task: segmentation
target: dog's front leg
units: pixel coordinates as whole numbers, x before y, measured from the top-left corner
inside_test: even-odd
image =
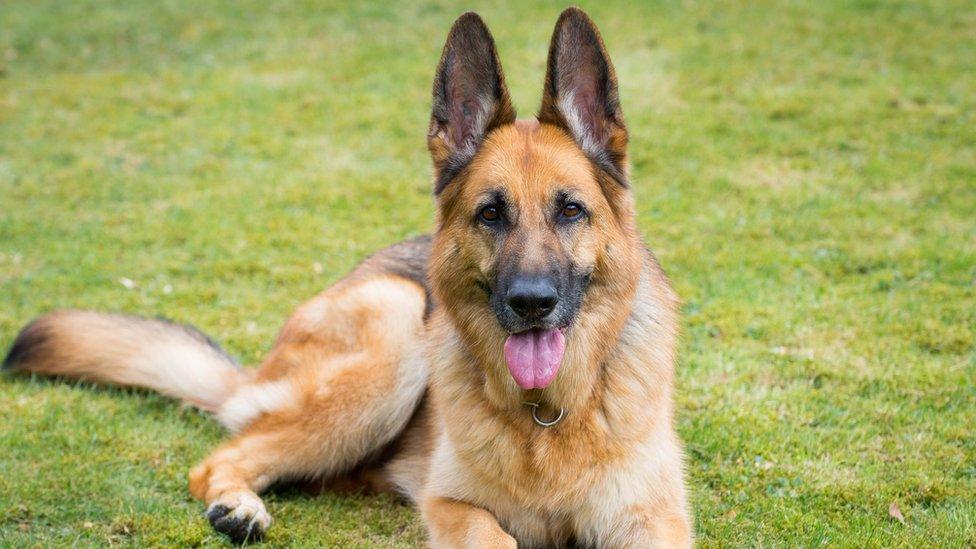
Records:
[[[663,549],[680,548],[691,548],[693,539],[690,518],[683,512],[657,513],[638,508],[630,510],[618,523],[608,538],[602,540],[596,545],[601,546],[628,548],[659,548]]]
[[[432,548],[468,548],[472,549],[489,548],[517,548],[516,540],[502,529],[495,517],[485,509],[463,502],[447,498],[434,496],[426,498],[421,504],[421,511],[428,530]]]

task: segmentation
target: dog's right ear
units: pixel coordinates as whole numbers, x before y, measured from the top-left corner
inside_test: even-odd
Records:
[[[438,195],[470,162],[484,138],[492,129],[515,121],[515,112],[512,106],[493,38],[482,19],[476,13],[468,12],[459,17],[452,27],[443,51],[434,79],[432,113],[428,136],[428,145],[434,164],[436,180],[434,191]]]

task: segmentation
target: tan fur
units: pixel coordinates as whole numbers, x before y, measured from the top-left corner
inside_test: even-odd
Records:
[[[294,395],[278,409],[261,410],[250,424],[191,473],[191,493],[211,504],[242,491],[260,492],[275,481],[343,473],[401,433],[426,385],[426,368],[419,356],[417,341],[421,335],[424,300],[423,288],[409,281],[378,276],[341,284],[302,306],[285,327],[276,346],[255,377],[255,384],[289,380]]]
[[[19,339],[38,342],[31,347],[29,370],[42,374],[74,377],[92,382],[149,388],[212,412],[245,381],[246,375],[216,347],[208,345],[204,335],[190,328],[162,321],[119,315],[109,315],[77,310],[64,310],[44,315],[33,322],[22,331]]]
[[[553,71],[578,62],[578,78],[594,77],[605,48],[591,21],[579,10],[567,10],[556,27],[540,120],[515,120],[491,38],[477,16],[465,15],[454,25],[440,65],[437,85],[462,80],[454,89],[436,86],[429,144],[438,174],[438,219],[434,239],[414,239],[378,253],[341,281],[300,307],[285,325],[267,358],[254,373],[244,373],[197,332],[162,322],[76,311],[43,316],[22,332],[8,358],[9,365],[24,370],[155,389],[212,411],[235,435],[190,472],[190,493],[207,503],[212,524],[239,541],[259,535],[272,521],[258,494],[278,481],[318,477],[345,479],[337,484],[395,491],[418,504],[434,547],[535,547],[576,543],[601,547],[688,547],[692,543],[691,520],[683,478],[681,445],[673,427],[673,391],[678,301],[665,275],[637,234],[632,196],[626,185],[626,131],[618,106],[597,112],[597,121],[572,112],[576,98],[558,86],[587,86]],[[488,303],[482,281],[491,279],[502,265],[533,269],[544,255],[591,273],[576,319],[566,330],[567,347],[560,372],[546,389],[521,390],[507,371],[502,352],[506,336]],[[502,237],[473,222],[485,195],[503,189],[519,219]],[[586,205],[587,221],[559,229],[551,221],[552,198],[562,193]],[[535,425],[526,402],[538,403],[547,418],[564,409],[565,419],[548,429]],[[468,60],[494,56],[479,72],[452,63],[452,55]],[[616,101],[616,80],[610,65],[603,99]],[[476,121],[465,121],[464,92],[473,93]],[[569,45],[585,52],[575,57],[566,53]],[[455,94],[435,97],[444,88]]]

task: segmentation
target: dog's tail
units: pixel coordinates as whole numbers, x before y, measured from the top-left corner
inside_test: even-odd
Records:
[[[76,310],[65,310],[45,314],[25,326],[18,335],[3,363],[3,368],[85,380],[97,383],[148,388],[168,396],[178,398],[196,407],[213,412],[244,383],[246,373],[208,337],[194,328],[165,320]]]

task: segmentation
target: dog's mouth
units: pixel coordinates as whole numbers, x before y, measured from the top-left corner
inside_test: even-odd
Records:
[[[504,344],[504,356],[510,373],[518,385],[525,390],[547,387],[554,379],[561,365],[566,346],[565,333],[566,327],[549,329],[535,328],[509,335]]]

